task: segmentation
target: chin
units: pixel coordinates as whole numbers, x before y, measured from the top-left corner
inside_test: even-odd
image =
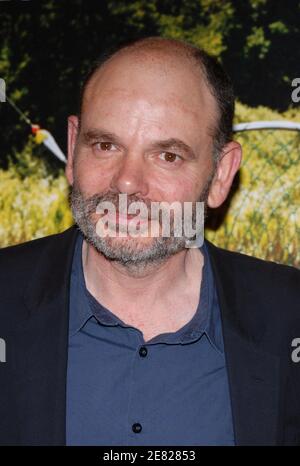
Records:
[[[116,248],[116,250],[122,247],[126,247],[136,251],[151,247],[154,242],[154,238],[150,237],[134,237],[129,236],[125,237],[107,237],[102,239],[103,242],[107,245],[111,247]]]

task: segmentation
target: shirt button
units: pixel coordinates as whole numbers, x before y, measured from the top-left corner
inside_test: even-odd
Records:
[[[142,427],[140,423],[135,423],[132,425],[132,429],[134,433],[140,433],[142,431]]]
[[[139,351],[139,355],[142,357],[146,357],[148,352],[147,348],[144,346],[142,346]]]

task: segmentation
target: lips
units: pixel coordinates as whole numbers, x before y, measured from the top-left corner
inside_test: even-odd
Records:
[[[142,218],[138,216],[140,215],[128,214],[123,214],[119,212],[115,212],[117,213],[115,214],[108,213],[107,216],[108,220],[114,223],[122,225],[127,225],[131,220],[135,218],[137,219],[139,224],[144,224],[148,222],[148,219]]]

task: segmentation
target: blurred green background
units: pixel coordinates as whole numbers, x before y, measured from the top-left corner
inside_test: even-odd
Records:
[[[66,121],[68,115],[77,111],[80,84],[91,64],[103,51],[136,38],[152,35],[184,39],[203,48],[218,57],[233,80],[238,101],[235,122],[244,122],[260,120],[286,120],[300,122],[300,104],[293,103],[291,98],[293,78],[299,77],[300,1],[288,0],[284,2],[263,0],[226,1],[194,0],[85,1],[81,0],[39,1],[0,1],[0,78],[5,79],[7,95],[35,122],[48,129],[55,137],[62,150],[66,153]],[[244,147],[243,165],[235,181],[230,198],[223,208],[211,213],[206,234],[217,245],[267,259],[300,267],[300,167],[299,131],[261,130],[235,134]],[[0,104],[1,135],[0,152],[0,248],[61,231],[73,223],[68,204],[68,189],[63,172],[64,166],[44,146],[35,144],[28,127],[6,101]]]

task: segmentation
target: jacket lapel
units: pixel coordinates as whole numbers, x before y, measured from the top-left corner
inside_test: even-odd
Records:
[[[221,312],[225,353],[228,375],[236,445],[276,445],[279,410],[279,358],[260,349],[255,342],[264,331],[258,326],[263,325],[259,316],[263,309],[259,309],[254,295],[251,291],[251,285],[254,285],[253,281],[247,286],[247,278],[241,279],[242,270],[234,270],[233,266],[228,259],[228,254],[208,242],[209,250],[217,288]]]
[[[13,349],[14,377],[17,407],[18,443],[28,445],[58,445],[65,444],[66,387],[68,332],[69,285],[73,253],[77,234],[76,228],[72,227],[59,236],[51,237],[45,241],[31,277],[24,298],[25,313],[26,317],[24,322],[19,322],[15,334]]]
[[[25,317],[16,327],[12,352],[17,409],[15,422],[18,426],[18,439],[15,443],[35,445],[64,445],[66,440],[66,384],[68,341],[69,289],[73,253],[78,230],[74,226],[58,236],[54,236],[46,240],[36,263],[24,297]],[[271,445],[276,443],[279,397],[279,359],[273,355],[259,349],[249,331],[249,322],[243,322],[243,316],[249,314],[249,306],[254,312],[256,303],[249,299],[249,291],[239,279],[239,275],[233,272],[231,265],[220,249],[207,242],[215,277],[220,304],[235,437],[236,445]]]

